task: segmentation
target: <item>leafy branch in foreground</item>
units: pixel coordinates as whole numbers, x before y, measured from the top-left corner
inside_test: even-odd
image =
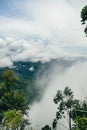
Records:
[[[15,129],[21,126],[22,122],[24,121],[22,112],[21,111],[13,110],[9,110],[6,112],[4,112],[4,119],[5,123],[4,121],[4,126],[7,128]]]

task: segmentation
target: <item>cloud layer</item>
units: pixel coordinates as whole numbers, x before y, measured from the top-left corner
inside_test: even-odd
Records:
[[[62,58],[66,57],[64,58],[70,58],[74,57],[73,58],[77,57],[86,56],[86,54],[80,54],[80,52],[76,53],[78,52],[73,53],[73,51],[71,52],[67,49],[69,48],[65,48],[58,46],[58,44],[57,43],[53,43],[50,41],[49,41],[45,43],[43,43],[45,42],[39,39],[37,40],[29,39],[31,40],[23,40],[25,39],[17,40],[13,39],[8,37],[9,38],[4,39],[0,39],[0,60],[1,62],[0,67],[11,66],[13,66],[13,62],[16,61],[30,61],[35,62],[39,61],[43,62],[47,62],[54,59]]]
[[[83,28],[80,22],[80,12],[82,8],[86,3],[78,0],[61,0],[46,0],[42,1],[38,0],[37,1],[33,0],[32,1],[28,0],[22,1],[24,0],[16,0],[10,3],[6,2],[6,0],[5,0],[1,3],[3,8],[0,9],[1,14],[0,17],[0,38],[1,36],[0,43],[0,56],[1,64],[0,66],[5,66],[5,65],[9,66],[13,64],[13,61],[24,60],[39,61],[43,61],[43,62],[47,61],[61,57],[70,57],[83,56],[84,52],[86,57],[87,48],[86,39],[86,38],[83,32]]]

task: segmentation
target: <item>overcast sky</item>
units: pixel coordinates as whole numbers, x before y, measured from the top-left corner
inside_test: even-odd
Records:
[[[82,26],[80,20],[81,20],[80,15],[81,10],[86,4],[86,0],[34,0],[0,0],[0,63],[0,67],[5,66],[9,66],[13,64],[13,61],[22,61],[26,60],[37,61],[39,60],[45,62],[43,61],[48,61],[52,59],[56,59],[60,57],[69,57],[86,56],[87,54],[87,38],[85,37],[84,30],[84,26]]]

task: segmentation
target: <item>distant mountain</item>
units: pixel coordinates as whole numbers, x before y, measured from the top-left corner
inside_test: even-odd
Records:
[[[42,63],[44,62],[32,62],[28,61],[30,62],[22,61],[14,62],[14,63],[13,67],[10,67],[0,68],[0,73],[8,69],[12,69],[13,70],[20,75],[27,77],[31,79],[36,79],[34,78],[38,75],[37,74],[41,73],[47,69],[50,69],[48,68],[56,64],[61,65],[65,67],[71,66],[72,64],[78,61],[87,61],[87,58],[83,57],[85,58],[81,57],[77,58],[64,58],[66,57],[62,58],[64,57],[60,58],[56,60],[52,60],[48,62]]]

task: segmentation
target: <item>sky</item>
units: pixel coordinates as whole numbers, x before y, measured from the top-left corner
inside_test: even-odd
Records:
[[[0,63],[0,67],[11,66],[12,66],[14,61],[40,61],[44,62],[49,61],[52,59],[57,59],[60,57],[74,57],[87,56],[87,38],[85,37],[84,30],[84,26],[82,26],[80,20],[81,22],[80,13],[82,8],[86,5],[86,1],[85,0],[81,1],[77,0],[0,0]]]

